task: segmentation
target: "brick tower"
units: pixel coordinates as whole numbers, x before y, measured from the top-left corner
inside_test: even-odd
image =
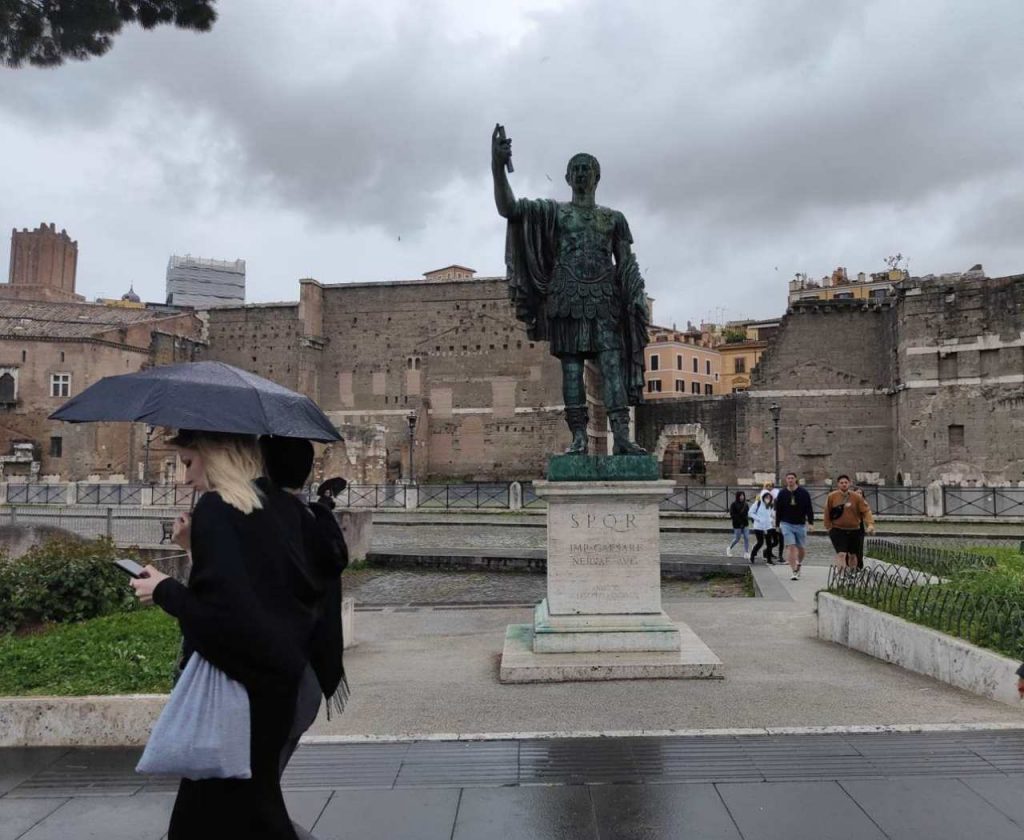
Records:
[[[57,232],[54,224],[43,223],[35,230],[12,230],[10,266],[8,284],[0,286],[0,298],[9,299],[55,301],[82,301],[83,297],[75,294],[75,287],[78,249],[77,242],[72,240],[64,230]]]

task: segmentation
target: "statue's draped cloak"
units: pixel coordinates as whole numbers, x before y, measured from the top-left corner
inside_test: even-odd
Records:
[[[506,238],[506,263],[510,297],[517,319],[525,324],[528,337],[536,341],[551,341],[552,327],[545,302],[557,256],[557,234],[558,202],[545,199],[517,201],[514,217],[509,219]],[[643,402],[645,349],[648,337],[649,315],[643,280],[634,256],[630,250],[628,257],[616,266],[616,285],[622,309],[618,323],[622,333],[622,368],[628,403],[632,406]],[[622,219],[625,235],[631,245],[628,227]]]

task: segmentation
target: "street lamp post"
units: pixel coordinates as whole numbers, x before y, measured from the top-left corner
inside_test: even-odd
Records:
[[[415,433],[415,429],[417,421],[417,415],[415,411],[411,411],[407,416],[407,420],[409,432],[409,484],[415,483],[414,457]]]
[[[143,484],[149,484],[149,460],[151,440],[155,431],[155,427],[146,423],[145,431]]]
[[[779,424],[781,408],[777,403],[773,402],[769,408],[769,410],[772,420],[774,432],[774,484],[779,487]]]

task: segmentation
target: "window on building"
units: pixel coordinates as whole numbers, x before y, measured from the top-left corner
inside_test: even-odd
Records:
[[[734,360],[734,373],[740,374],[746,372],[746,361],[745,357],[736,357]]]
[[[23,350],[22,349],[21,356],[21,361],[24,362],[27,360],[27,351]]]
[[[683,358],[681,354],[676,356],[677,370],[683,370]]]
[[[701,392],[701,387],[699,383],[695,381],[691,383],[691,393],[699,395]]]
[[[14,403],[17,397],[16,392],[16,382],[12,373],[8,372],[4,372],[0,377],[0,404],[9,403]]]
[[[705,395],[713,395],[713,388],[712,384],[708,383],[704,385],[704,391]]]
[[[938,367],[939,380],[954,380],[958,378],[958,353],[952,352],[945,355],[940,355]]]
[[[979,354],[980,360],[980,370],[982,376],[993,376],[999,374],[1000,351],[998,348],[981,350]]]
[[[696,356],[692,360],[692,373],[699,373],[699,361]]]
[[[52,397],[69,397],[71,376],[70,373],[56,373],[51,375],[50,392]]]
[[[662,390],[662,384],[660,380],[650,380],[647,384],[647,389],[649,393],[660,393]]]
[[[712,372],[711,368],[711,364],[710,360],[706,360],[705,363],[705,374],[710,376]]]
[[[685,392],[685,380],[675,380],[675,392]]]
[[[884,289],[874,289],[869,291],[869,297],[874,300],[884,299],[889,295],[888,289],[882,288]]]
[[[650,365],[649,369],[652,371],[657,371],[659,368],[659,357],[656,355],[652,355],[650,358]]]
[[[965,443],[965,426],[958,424],[952,424],[948,426],[948,433],[949,447],[951,451],[964,449]]]
[[[60,355],[60,362],[63,363],[65,362],[65,352],[61,350]]]
[[[855,298],[853,292],[841,292],[833,295],[833,300],[851,300]]]
[[[56,436],[52,436],[50,439],[50,457],[55,458],[62,458],[62,437]]]

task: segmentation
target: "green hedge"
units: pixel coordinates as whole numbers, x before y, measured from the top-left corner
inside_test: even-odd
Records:
[[[49,540],[30,549],[28,553],[16,559],[0,557],[0,633],[8,633],[24,628],[52,622],[75,622],[115,612],[134,608],[136,602],[127,577],[112,564],[114,559],[133,554],[117,548],[109,538],[101,538],[94,541]]]

